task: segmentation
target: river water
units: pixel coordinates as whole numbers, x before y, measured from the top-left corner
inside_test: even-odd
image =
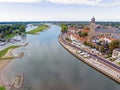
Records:
[[[8,83],[11,83],[14,79],[16,75],[20,73],[24,74],[24,84],[22,88],[17,90],[120,90],[120,85],[96,70],[85,64],[76,58],[68,52],[59,44],[57,36],[58,37],[60,33],[60,27],[55,25],[52,25],[50,29],[49,27],[49,30],[42,32],[41,31],[39,35],[27,35],[22,38],[22,42],[26,43],[27,41],[29,44],[29,45],[25,47],[20,48],[14,51],[16,53],[23,52],[25,53],[23,57],[19,59],[12,60],[5,68],[2,73],[2,79]]]

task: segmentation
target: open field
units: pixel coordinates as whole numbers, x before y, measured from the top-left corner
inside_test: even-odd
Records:
[[[48,28],[48,25],[41,25],[37,28],[27,32],[27,34],[37,34],[39,32],[44,30]]]

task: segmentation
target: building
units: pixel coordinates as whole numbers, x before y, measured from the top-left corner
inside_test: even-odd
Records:
[[[68,30],[68,32],[74,33],[78,30],[74,27],[69,27]]]
[[[120,58],[120,48],[117,48],[113,50],[112,57],[114,58],[118,58],[116,59]]]
[[[95,19],[94,17],[93,17],[90,22],[90,27],[89,25],[90,29],[89,32],[88,36],[89,34],[88,41],[91,42],[95,39],[97,38],[101,39],[101,38],[105,38],[105,41],[106,40],[110,39],[108,38],[120,39],[120,35],[119,37],[120,33],[120,29],[119,28],[115,28],[111,27],[112,28],[105,29],[101,26],[99,25],[100,28],[99,29],[97,24],[96,26]],[[110,43],[110,40],[109,41]],[[103,40],[104,40],[104,39],[103,39]]]
[[[95,18],[93,17],[90,22],[90,28],[88,36],[89,36],[88,41],[91,42],[94,38],[96,34],[95,27]]]

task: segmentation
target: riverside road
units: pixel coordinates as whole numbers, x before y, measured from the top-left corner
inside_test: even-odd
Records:
[[[102,58],[96,55],[84,50],[85,49],[82,49],[74,45],[70,45],[72,44],[70,43],[65,40],[64,40],[63,36],[64,38],[64,34],[61,34],[60,37],[65,44],[69,45],[74,48],[78,50],[80,50],[84,52],[87,52],[91,57],[96,59],[100,62],[105,64],[113,68],[118,71],[120,71],[120,67]]]

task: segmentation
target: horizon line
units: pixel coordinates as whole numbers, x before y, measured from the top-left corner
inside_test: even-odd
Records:
[[[62,20],[64,21],[58,20],[50,20],[42,21],[32,20],[28,21],[30,20],[27,21],[21,20],[16,21],[18,20],[14,21],[0,21],[0,23],[5,22],[90,22],[90,19],[89,21],[87,20],[78,20],[80,21],[76,20],[64,20],[66,21]],[[94,22],[120,22],[120,21],[114,20],[101,20],[97,21]]]

